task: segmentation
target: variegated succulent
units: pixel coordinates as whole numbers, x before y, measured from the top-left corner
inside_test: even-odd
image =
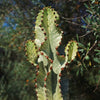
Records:
[[[65,48],[65,55],[60,55],[60,54],[57,49],[58,49],[61,44],[62,37],[63,31],[60,30],[58,26],[57,21],[59,20],[59,16],[55,10],[48,7],[46,7],[42,10],[40,10],[36,19],[35,32],[35,38],[32,42],[32,40],[27,40],[25,48],[27,57],[30,63],[34,64],[35,67],[36,65],[36,73],[35,86],[36,90],[37,100],[63,100],[63,98],[61,92],[61,87],[60,83],[61,77],[61,72],[65,67],[69,67],[67,66],[75,57],[77,52],[78,46],[76,41],[69,41],[69,42]]]

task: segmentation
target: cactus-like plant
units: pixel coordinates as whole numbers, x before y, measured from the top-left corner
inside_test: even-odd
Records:
[[[29,40],[26,42],[26,46],[25,51],[26,49],[26,54],[30,63],[34,64],[35,67],[36,65],[36,74],[35,85],[37,97],[38,100],[63,100],[63,98],[61,92],[61,87],[60,83],[61,77],[61,71],[65,68],[63,67],[68,67],[67,65],[75,58],[78,46],[76,41],[70,41],[65,48],[65,55],[60,55],[60,54],[57,49],[61,44],[63,30],[62,32],[58,27],[57,21],[59,20],[59,16],[55,10],[48,7],[45,7],[42,11],[41,9],[36,19],[35,32],[35,37],[34,41]]]

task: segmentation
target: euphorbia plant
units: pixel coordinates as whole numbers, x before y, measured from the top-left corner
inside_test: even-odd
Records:
[[[61,92],[61,87],[60,83],[61,77],[61,72],[65,67],[69,67],[67,65],[75,58],[77,51],[78,48],[77,43],[76,41],[69,41],[65,48],[65,55],[60,55],[60,54],[57,49],[58,49],[61,44],[62,37],[63,31],[60,30],[62,29],[59,29],[57,22],[59,20],[59,16],[55,10],[48,7],[45,7],[42,11],[41,9],[36,19],[35,32],[35,38],[32,42],[32,40],[28,40],[26,43],[26,49],[25,47],[26,53],[26,54],[30,63],[34,64],[35,67],[36,65],[36,74],[35,85],[37,97],[38,100],[63,100],[63,98]]]

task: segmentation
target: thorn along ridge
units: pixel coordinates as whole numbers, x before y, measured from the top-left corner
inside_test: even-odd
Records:
[[[39,65],[37,65],[36,68],[39,69]]]
[[[45,31],[43,30],[45,29],[41,28],[42,31]]]
[[[38,100],[38,96],[36,96],[37,98]]]
[[[36,46],[36,43],[33,44]]]
[[[56,23],[56,20],[53,21]]]
[[[66,67],[68,65],[68,61],[65,65]]]
[[[61,80],[61,79],[59,79],[58,81],[60,84]]]
[[[38,50],[40,51],[42,49],[39,48]]]
[[[48,56],[44,56],[48,59],[50,58]]]
[[[67,49],[67,52],[69,52],[69,49]]]
[[[50,62],[53,63],[53,61],[54,60],[50,59]]]
[[[37,94],[37,91],[34,92]]]
[[[64,58],[66,57],[64,55],[60,55]]]
[[[44,80],[45,81],[48,79],[45,77]]]
[[[46,84],[44,84],[44,87],[46,87]]]
[[[37,84],[35,84],[35,88],[37,88]]]
[[[36,75],[37,77],[39,74],[39,72],[37,72]]]
[[[43,15],[40,17],[43,18]]]
[[[37,49],[36,45],[35,48],[36,49]]]
[[[33,43],[35,40],[32,40]],[[35,43],[34,42],[34,44],[35,44]]]
[[[42,53],[41,51],[41,55],[44,55],[43,51]]]
[[[56,52],[57,55],[60,55],[59,52]]]
[[[45,93],[47,93],[47,90],[45,90]]]
[[[59,45],[61,45],[61,42],[59,42]]]
[[[37,55],[37,58],[39,58],[39,55]]]
[[[60,25],[56,24],[56,28],[57,27]]]
[[[61,33],[64,35],[64,32]]]
[[[50,73],[49,71],[47,74],[47,77]]]
[[[35,82],[37,82],[37,79],[34,79]]]
[[[57,18],[57,16],[54,17]]]
[[[73,59],[70,61],[73,62]]]
[[[28,50],[24,49],[25,52]]]
[[[47,39],[47,37],[45,37],[45,42]]]
[[[62,75],[60,72],[59,76],[61,77]]]
[[[40,44],[43,45],[45,43],[43,42]]]
[[[40,23],[39,27],[42,27]]]
[[[58,45],[56,48],[57,51],[58,47]]]
[[[55,14],[55,13],[56,12],[52,13]]]
[[[61,71],[65,70],[63,69],[65,68],[61,68]]]
[[[61,88],[61,85],[58,87]]]
[[[25,56],[28,56],[26,53]]]
[[[40,21],[43,22],[43,19]]]
[[[44,12],[41,13],[44,14]]]
[[[51,65],[50,70],[52,70],[52,66]]]
[[[44,32],[44,35],[46,35],[46,32]]]

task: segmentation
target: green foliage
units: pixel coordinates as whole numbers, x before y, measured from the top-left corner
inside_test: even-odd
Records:
[[[13,62],[11,58],[13,57],[11,56],[13,55],[9,54],[13,52],[7,50],[6,52],[5,50],[5,55],[3,55],[7,57],[6,58],[2,56],[1,60],[0,58],[1,63],[0,70],[0,100],[14,100],[12,99],[19,100],[26,100],[23,98],[27,97],[25,98],[30,98],[30,100],[34,98],[33,94],[33,92],[34,94],[33,89],[31,91],[31,88],[35,88],[34,87],[34,80],[33,82],[35,75],[33,74],[34,72],[32,68],[31,68],[32,66],[24,61],[26,59],[20,59],[18,60],[20,61],[16,60],[17,59],[19,58],[17,56],[15,60],[13,59]],[[29,67],[26,66],[31,66]],[[25,75],[26,74],[28,75]]]
[[[99,9],[100,4],[99,1],[94,0],[90,0],[93,1],[88,3],[90,4],[86,4],[85,2],[85,7],[88,9],[86,10],[88,14],[87,16],[83,18],[83,20],[86,24],[82,26],[86,31],[87,32],[83,35],[79,37],[77,37],[77,40],[79,40],[79,51],[77,63],[78,64],[77,71],[76,71],[78,76],[80,75],[84,77],[85,81],[89,83],[88,84],[96,87],[96,85],[100,85],[99,82],[100,76],[99,72],[100,66],[100,53],[99,55],[100,49],[99,51],[100,47],[100,31],[99,33],[100,26],[99,28],[100,24],[99,19],[100,11],[99,13],[100,7]],[[98,89],[99,91],[99,88]]]
[[[27,64],[24,54],[24,46],[25,42],[28,38],[32,38],[34,29],[32,28],[34,23],[35,15],[37,12],[34,10],[35,6],[31,8],[28,8],[27,5],[28,1],[25,5],[25,1],[23,2],[24,6],[23,8],[21,3],[20,5],[20,1],[16,0],[0,0],[0,39],[0,100],[35,100],[34,81],[35,73],[32,67],[28,62]],[[27,10],[27,11],[25,10],[26,8]],[[15,5],[14,3],[15,1]]]
[[[47,88],[51,90],[50,86],[54,84],[50,83],[55,81],[54,85],[55,84],[57,83],[56,76],[57,76],[54,72],[58,73],[61,69],[60,70],[59,66],[62,66],[66,69],[60,73],[62,73],[62,79],[64,78],[68,80],[70,77],[69,87],[69,91],[62,91],[64,95],[68,93],[70,97],[70,99],[80,99],[83,94],[87,95],[89,98],[88,98],[84,100],[88,100],[91,98],[90,100],[94,100],[98,100],[98,94],[100,94],[100,58],[100,27],[99,17],[100,15],[99,9],[100,4],[100,0],[44,0],[0,0],[0,100],[35,100],[36,98],[34,86],[36,80],[34,80],[35,76],[36,76],[34,70],[38,71],[37,67],[35,67],[38,63],[38,62],[43,64],[46,68],[49,67],[46,70],[42,69],[41,64],[40,65],[41,70],[44,72],[47,70],[47,74],[48,73],[50,78],[47,78],[46,84],[50,84]],[[35,28],[35,32],[38,31],[39,33],[37,36],[37,40],[35,39],[35,43],[30,41],[31,44],[36,46],[28,48],[28,54],[30,50],[31,49],[35,49],[35,52],[30,52],[30,55],[35,53],[36,59],[32,56],[33,58],[31,62],[32,64],[31,66],[26,60],[24,49],[25,43],[25,41],[30,39],[34,41],[34,35],[36,37],[36,34],[33,34],[34,30],[34,24],[37,14],[37,12],[46,6],[50,6],[54,8],[59,14],[60,15],[59,17],[57,13],[55,13],[57,16],[55,24],[56,25],[54,29],[55,30],[59,33],[58,37],[62,38],[62,43],[58,48],[56,53],[52,48],[53,52],[43,49],[44,47],[49,49],[51,51],[48,39],[44,37],[50,33],[50,32],[45,31],[46,35],[42,34],[40,36],[40,32],[43,33],[45,32],[40,30],[36,29]],[[65,55],[68,55],[64,52],[64,48],[66,48],[66,44],[70,40],[76,40],[76,37],[79,45],[78,54],[78,55],[72,63],[67,65],[67,60],[66,63],[66,68],[63,66],[65,61],[66,56]],[[49,58],[51,58],[53,59],[53,64],[55,64],[51,67],[50,66],[51,62],[50,59],[48,61],[44,56],[40,55],[41,50],[44,54],[45,55],[49,54]],[[41,16],[37,19],[39,20],[39,18],[44,20],[45,19],[46,21],[42,22],[41,27],[46,28],[48,24],[47,19],[43,18]],[[38,83],[40,82],[39,78],[44,80],[45,74],[40,73],[42,74],[39,73],[38,78],[37,76]],[[54,91],[59,89],[55,85],[52,87],[55,87],[53,92],[54,96],[60,94]],[[67,84],[61,80],[62,87],[61,88],[66,90],[65,86],[62,84]],[[40,45],[36,45],[38,39],[43,41],[38,41],[39,43],[44,42],[42,46]],[[71,88],[76,86],[76,84],[74,84],[73,79],[78,85],[78,87],[73,89]],[[59,25],[64,31],[64,32],[58,29]],[[51,43],[57,46],[57,44],[54,41]],[[27,61],[31,57],[27,55]],[[67,96],[63,98],[66,100],[69,97]],[[39,22],[36,22],[37,27],[40,29],[40,28],[37,23]],[[34,67],[32,62],[36,62]],[[49,68],[51,68],[53,67],[53,68],[52,72]],[[52,24],[55,25],[53,24],[55,23],[50,23],[52,29]],[[51,73],[53,73],[55,77],[53,77]],[[44,85],[44,81],[40,84]],[[58,23],[59,19],[60,16],[60,23]],[[39,90],[41,91],[45,88],[43,88]],[[73,45],[73,42],[69,42],[69,44],[72,43]],[[63,56],[64,54],[65,58],[63,58],[62,54]],[[50,93],[51,92],[46,93],[49,95]],[[39,48],[40,46],[40,52],[39,50],[38,52]],[[77,93],[76,90],[80,92]],[[52,79],[53,80],[48,80],[48,79]],[[78,95],[79,98],[77,98],[77,95]],[[45,22],[45,26],[43,23]],[[49,74],[48,72],[49,70],[50,72]],[[41,94],[45,92],[41,92]],[[73,96],[74,94],[75,96],[74,98]],[[39,25],[41,22],[40,20]],[[55,56],[53,54],[54,52]],[[82,99],[84,99],[83,96]]]
[[[26,49],[25,47],[26,54],[28,57],[29,62],[30,62],[36,66],[36,80],[35,78],[36,84],[35,84],[37,96],[38,100],[47,100],[45,99],[52,100],[61,100],[63,99],[61,95],[61,87],[60,82],[61,72],[66,66],[67,68],[68,63],[69,63],[75,58],[77,51],[78,48],[77,43],[76,41],[70,41],[65,48],[65,58],[64,55],[60,55],[60,54],[57,50],[60,45],[61,45],[62,35],[62,31],[58,28],[57,23],[58,19],[59,21],[59,16],[55,10],[47,7],[46,7],[38,13],[38,15],[36,19],[35,32],[35,39],[33,42],[30,40],[26,42]]]

